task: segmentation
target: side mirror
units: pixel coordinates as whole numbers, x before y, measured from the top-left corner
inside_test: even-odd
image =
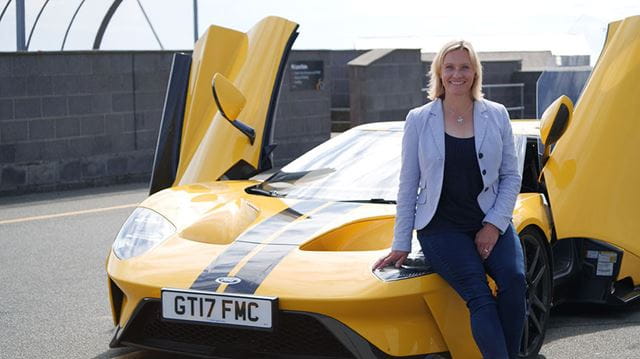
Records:
[[[544,152],[542,158],[542,165],[544,165],[548,159],[550,154],[550,149],[560,138],[565,132],[571,119],[573,111],[573,104],[570,98],[564,95],[562,95],[546,108],[542,116],[540,126],[540,134],[541,140],[544,145]]]
[[[227,120],[235,127],[248,137],[251,145],[253,145],[255,138],[255,130],[249,126],[237,120],[237,118],[244,107],[246,103],[246,99],[240,90],[230,81],[220,73],[216,73],[213,78],[212,83],[212,89],[214,100],[222,116]]]

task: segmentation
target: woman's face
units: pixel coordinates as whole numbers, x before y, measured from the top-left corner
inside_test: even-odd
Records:
[[[459,49],[448,52],[445,56],[441,69],[442,75],[442,82],[445,89],[445,95],[471,95],[471,90],[475,76],[475,72],[473,68],[469,54],[465,49]]]

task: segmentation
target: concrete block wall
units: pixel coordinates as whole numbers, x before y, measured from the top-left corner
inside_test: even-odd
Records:
[[[329,74],[331,82],[330,92],[331,96],[331,108],[350,108],[350,102],[349,72],[347,64],[354,59],[366,52],[366,50],[337,50],[329,52],[328,60],[327,73]]]
[[[482,61],[483,79],[483,84],[505,84],[511,82],[511,78],[513,73],[521,70],[522,66],[522,60],[507,60],[505,61]]]
[[[324,88],[323,93],[328,92],[330,97],[330,120],[331,120],[331,130],[342,132],[350,127],[349,111],[350,112],[349,73],[347,63],[367,51],[366,50],[296,50],[291,53],[289,61],[305,61],[305,60],[322,61],[324,66],[323,68]],[[287,100],[284,97],[281,97],[281,100],[285,99],[287,102],[288,100],[296,101],[294,99],[296,96],[295,92],[288,92],[286,96],[294,96]],[[287,162],[292,157],[288,155],[285,155],[286,158],[280,158],[278,162],[283,163]],[[281,117],[287,113],[281,113]]]
[[[324,50],[303,51],[299,50],[290,52],[288,62],[307,61],[323,61],[324,85],[321,89],[292,89],[291,83],[292,79],[292,70],[288,63],[285,71],[280,92],[274,131],[274,142],[277,146],[273,154],[274,166],[281,167],[310,149],[330,138],[331,130],[331,102],[332,68],[326,65],[330,63],[330,51]]]
[[[173,52],[102,52],[0,53],[0,196],[28,192],[53,190],[149,180]],[[286,71],[280,95],[280,104],[277,110],[274,139],[279,145],[274,152],[274,162],[279,167],[330,137],[330,72],[325,77],[325,87],[320,91],[291,91],[289,71]],[[293,52],[289,55],[289,61],[329,59],[329,51]]]
[[[526,109],[521,111],[514,108],[524,106],[524,88],[519,86],[497,87],[492,87],[491,84],[500,84],[498,85],[512,84],[513,74],[521,70],[522,64],[522,60],[503,60],[499,61],[482,61],[483,71],[483,84],[488,85],[482,88],[486,98],[492,101],[499,102],[509,109],[515,109],[510,111],[511,118],[522,118],[522,115]]]
[[[533,119],[537,118],[536,110],[537,106],[536,87],[537,81],[543,71],[519,71],[514,73],[513,73],[511,82],[524,84],[524,106],[525,108],[523,118],[528,119]]]
[[[403,121],[410,109],[427,102],[422,91],[424,73],[419,49],[399,49],[395,50],[372,50],[349,62],[349,82],[351,94],[350,101],[351,112],[350,117],[352,126],[367,123],[385,121]]]
[[[0,53],[0,194],[67,188],[142,180],[149,178],[171,58],[171,54],[164,52],[69,52],[65,53]]]
[[[590,55],[562,55],[557,57],[560,59],[558,60],[560,66],[590,66]]]
[[[351,127],[350,112],[350,94],[349,79],[348,62],[368,51],[366,50],[338,50],[329,52],[328,72],[330,76],[331,84],[330,93],[331,91],[331,119],[332,131],[337,132],[343,132]]]

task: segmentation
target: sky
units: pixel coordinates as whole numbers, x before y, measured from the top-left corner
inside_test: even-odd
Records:
[[[200,34],[211,24],[246,31],[263,17],[270,15],[282,16],[300,24],[300,34],[293,49],[358,49],[381,48],[420,48],[424,52],[436,52],[443,43],[453,39],[466,39],[472,42],[478,51],[505,51],[550,50],[557,55],[591,55],[592,64],[597,58],[605,36],[607,23],[627,16],[640,15],[640,0],[484,0],[454,0],[442,1],[418,0],[318,0],[198,0],[198,30]],[[161,48],[146,21],[138,3],[142,5],[159,38],[163,48],[170,50],[187,50],[193,48],[193,0],[123,0],[106,31],[101,48],[105,50],[156,50]],[[33,33],[28,51],[60,51],[66,30],[75,11],[82,0],[49,0]],[[69,32],[64,50],[91,50],[96,31],[112,0],[85,0]],[[0,24],[0,51],[15,51],[15,0],[12,0]],[[28,37],[36,17],[46,0],[25,0],[26,33]],[[0,0],[1,11],[9,0]]]

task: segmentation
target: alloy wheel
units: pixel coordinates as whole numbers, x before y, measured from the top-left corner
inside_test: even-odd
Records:
[[[536,228],[527,227],[519,235],[521,240],[524,254],[525,264],[527,289],[526,300],[526,316],[521,343],[519,357],[524,358],[536,358],[539,351],[543,343],[549,316],[552,298],[552,269],[550,260],[546,250],[546,241]]]

